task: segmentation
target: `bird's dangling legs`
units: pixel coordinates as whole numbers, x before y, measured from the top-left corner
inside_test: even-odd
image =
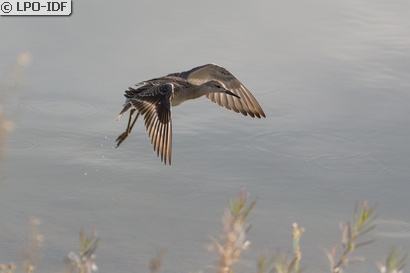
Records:
[[[118,148],[122,142],[126,139],[131,132],[134,125],[136,121],[140,114],[141,113],[137,112],[136,116],[132,123],[131,124],[132,117],[136,109],[131,109],[130,112],[128,123],[126,130],[119,136],[118,135],[117,139],[114,141],[118,143],[117,144],[116,148]]]

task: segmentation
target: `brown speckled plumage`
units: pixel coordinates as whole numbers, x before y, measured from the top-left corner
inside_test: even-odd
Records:
[[[209,64],[197,67],[185,72],[173,73],[163,77],[153,79],[139,83],[135,88],[130,87],[125,93],[126,101],[123,109],[118,116],[117,121],[126,112],[130,110],[130,115],[127,128],[124,133],[117,138],[117,147],[125,140],[130,133],[137,119],[140,114],[144,116],[145,126],[152,145],[157,154],[165,164],[171,164],[172,144],[172,132],[171,107],[176,106],[187,100],[198,98],[205,95],[209,99],[223,107],[244,115],[248,115],[259,118],[266,117],[264,112],[258,102],[246,87],[226,69],[214,64]],[[137,112],[135,119],[131,123],[132,115],[136,110]]]

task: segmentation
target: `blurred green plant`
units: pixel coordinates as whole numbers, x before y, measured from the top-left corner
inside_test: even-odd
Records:
[[[273,257],[268,259],[264,254],[259,259],[257,263],[257,273],[272,273],[270,272],[279,273],[300,273],[303,271],[300,267],[300,262],[302,255],[300,245],[300,238],[304,231],[304,227],[299,227],[297,223],[292,223],[293,230],[292,234],[293,242],[293,257],[287,254],[283,254],[282,252],[278,250]]]
[[[223,221],[224,232],[220,240],[213,240],[213,244],[216,248],[219,256],[219,262],[216,271],[220,273],[234,273],[233,267],[240,259],[242,252],[248,248],[250,244],[247,235],[251,227],[246,221],[256,202],[251,202],[248,206],[248,195],[242,190],[239,195],[231,199],[228,206],[224,211]],[[340,273],[345,271],[347,267],[355,262],[364,261],[361,257],[354,256],[356,249],[368,244],[373,240],[363,239],[364,235],[369,233],[375,227],[374,222],[377,216],[375,212],[375,206],[369,207],[364,200],[361,205],[355,204],[353,222],[348,222],[341,226],[341,242],[329,251],[325,250],[330,266],[330,273]],[[289,254],[278,251],[270,258],[263,254],[257,261],[257,273],[300,273],[304,271],[300,264],[302,253],[300,243],[301,237],[305,230],[296,223],[292,223],[293,253]],[[71,251],[65,259],[65,273],[94,273],[98,270],[95,261],[95,254],[99,241],[95,231],[88,235],[81,229],[79,236],[80,245],[79,255]],[[40,250],[44,237],[39,233],[40,219],[31,218],[31,231],[28,238],[28,242],[24,249],[23,269],[25,273],[32,273],[36,270],[40,255]],[[402,273],[408,258],[408,254],[401,254],[398,248],[391,248],[385,260],[376,263],[381,273]],[[150,262],[149,269],[151,273],[157,273],[163,266],[164,249],[160,249],[157,254]],[[16,268],[14,263],[0,264],[0,273],[14,273]]]
[[[100,239],[96,236],[96,232],[94,230],[90,235],[86,235],[83,229],[80,230],[80,256],[75,253],[71,251],[65,259],[66,268],[65,266],[65,272],[74,273],[72,272],[81,273],[90,273],[97,272],[97,266],[95,262],[95,253]]]
[[[376,263],[381,273],[403,273],[403,269],[408,259],[408,254],[404,254],[404,255],[400,254],[400,252],[398,248],[394,247],[389,250],[387,258],[384,261],[380,261]]]
[[[375,206],[368,207],[366,199],[359,209],[358,203],[355,204],[353,223],[348,222],[341,226],[342,239],[340,244],[336,245],[329,251],[325,249],[325,252],[329,261],[330,269],[330,273],[341,273],[351,264],[364,261],[364,257],[352,256],[357,248],[367,245],[374,241],[372,240],[357,241],[370,231],[374,229],[374,220],[378,217],[375,213]]]

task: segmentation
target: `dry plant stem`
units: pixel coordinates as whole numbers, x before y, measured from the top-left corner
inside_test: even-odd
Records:
[[[24,257],[23,265],[25,272],[30,273],[34,271],[37,266],[40,259],[40,251],[44,240],[43,236],[39,232],[39,226],[41,225],[41,221],[36,218],[30,218],[30,224],[31,230],[29,236],[28,241],[24,249],[24,253],[23,257]]]
[[[297,223],[293,223],[292,228],[293,226],[293,231],[292,235],[293,239],[293,249],[295,264],[294,272],[300,272],[299,265],[302,255],[300,248],[300,239],[304,230],[304,228],[302,227],[298,227],[298,225]]]
[[[165,253],[165,250],[163,249],[159,249],[156,254],[156,257],[152,258],[150,261],[150,266],[149,264],[150,272],[152,273],[156,273],[162,268],[163,264],[164,257]]]
[[[304,227],[299,227],[297,223],[292,224],[293,229],[292,233],[293,243],[293,257],[291,257],[287,254],[283,254],[278,250],[272,258],[268,259],[263,255],[259,258],[257,266],[257,273],[299,273],[303,271],[300,267],[300,262],[302,255],[300,244],[300,240],[302,235],[304,231]]]
[[[253,202],[247,207],[247,197],[246,192],[242,191],[236,198],[230,200],[229,205],[229,209],[225,209],[223,219],[224,232],[225,232],[223,239],[220,241],[214,241],[217,248],[220,259],[217,271],[220,273],[224,273],[233,272],[232,266],[238,261],[243,250],[247,248],[250,243],[246,238],[246,235],[250,228],[250,226],[245,226],[245,221],[256,202]]]
[[[10,263],[6,266],[5,264],[0,264],[0,273],[13,273],[16,267],[14,263]]]
[[[20,54],[17,59],[15,63],[3,76],[0,81],[0,163],[3,156],[3,148],[5,136],[12,131],[14,127],[14,123],[10,117],[10,113],[6,114],[4,107],[4,105],[8,95],[14,91],[22,81],[24,73],[24,68],[30,63],[31,57],[30,53],[26,52]]]

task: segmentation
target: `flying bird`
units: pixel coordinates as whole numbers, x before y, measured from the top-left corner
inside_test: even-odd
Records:
[[[232,74],[226,69],[215,64],[206,64],[184,72],[168,74],[167,76],[156,78],[138,83],[135,88],[131,87],[125,91],[125,103],[123,108],[117,117],[117,121],[128,111],[130,112],[126,130],[116,139],[117,147],[128,137],[139,115],[143,115],[147,133],[154,150],[164,163],[171,165],[172,145],[172,130],[171,107],[175,107],[187,100],[195,99],[205,95],[208,99],[221,106],[247,116],[262,118],[266,117],[264,112],[255,98],[247,88]],[[132,119],[134,112],[137,112],[133,121]]]

